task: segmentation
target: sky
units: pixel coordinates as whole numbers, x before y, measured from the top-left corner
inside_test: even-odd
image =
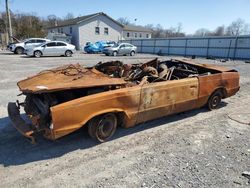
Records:
[[[65,17],[67,13],[71,13],[76,17],[82,15],[92,14],[98,12],[103,12],[115,19],[122,17],[126,17],[135,24],[142,25],[153,24],[155,25],[160,24],[165,28],[176,27],[180,22],[182,25],[183,31],[188,34],[194,33],[197,29],[202,28],[213,30],[218,26],[224,25],[226,26],[241,17],[245,22],[250,23],[250,0],[127,0],[123,1],[113,0],[9,0],[9,6],[12,11],[22,13],[34,13],[38,16],[46,18],[49,15],[53,14],[59,17]],[[5,11],[5,0],[0,0],[0,11]],[[137,19],[137,21],[133,20]]]

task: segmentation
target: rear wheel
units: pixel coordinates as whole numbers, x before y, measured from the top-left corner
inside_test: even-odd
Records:
[[[133,52],[132,50],[130,53],[130,56],[134,56],[135,54],[134,50]]]
[[[118,52],[117,54],[117,51],[114,51],[113,54],[113,56],[117,56]]]
[[[207,104],[209,110],[213,110],[218,108],[222,98],[222,93],[219,91],[215,91],[210,97]]]
[[[72,55],[72,51],[68,50],[65,52],[65,56],[67,57],[71,57]]]
[[[23,48],[19,47],[18,46],[15,50],[15,54],[20,54],[18,55],[23,54],[24,50]]]
[[[34,54],[35,58],[36,56],[37,58],[42,56],[42,55],[41,51],[35,51]]]
[[[99,141],[100,142],[104,142],[111,138],[115,132],[117,127],[117,117],[115,114],[111,113],[109,113],[93,118],[88,124],[88,132],[91,137]]]

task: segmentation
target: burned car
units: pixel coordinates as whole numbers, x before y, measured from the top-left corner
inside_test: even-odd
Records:
[[[17,83],[19,88],[22,93],[26,97],[24,102],[8,103],[8,109],[9,117],[17,130],[33,142],[35,142],[34,134],[39,133],[49,139],[54,140],[73,132],[84,126],[88,126],[88,132],[91,137],[101,142],[107,141],[114,133],[118,125],[127,128],[128,128],[144,122],[168,115],[177,113],[206,106],[211,110],[218,108],[222,99],[232,96],[239,90],[239,73],[235,70],[214,65],[201,64],[193,62],[187,59],[173,59],[164,61],[154,60],[141,64],[124,64],[119,61],[114,61],[102,63],[101,62],[92,67],[84,67],[78,64],[64,66],[54,69],[43,71],[34,76],[28,78]],[[20,111],[21,106],[30,119],[32,123],[28,123],[21,118]]]

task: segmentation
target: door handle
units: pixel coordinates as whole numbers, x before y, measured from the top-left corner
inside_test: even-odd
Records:
[[[196,85],[192,85],[192,86],[189,87],[191,88],[197,88],[197,86]]]

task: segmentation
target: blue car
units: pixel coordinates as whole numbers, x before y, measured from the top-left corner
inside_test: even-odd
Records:
[[[116,42],[103,41],[99,41],[95,43],[89,43],[91,42],[86,43],[86,47],[85,45],[84,50],[86,53],[98,53],[102,52],[104,48],[113,46],[115,43]]]

